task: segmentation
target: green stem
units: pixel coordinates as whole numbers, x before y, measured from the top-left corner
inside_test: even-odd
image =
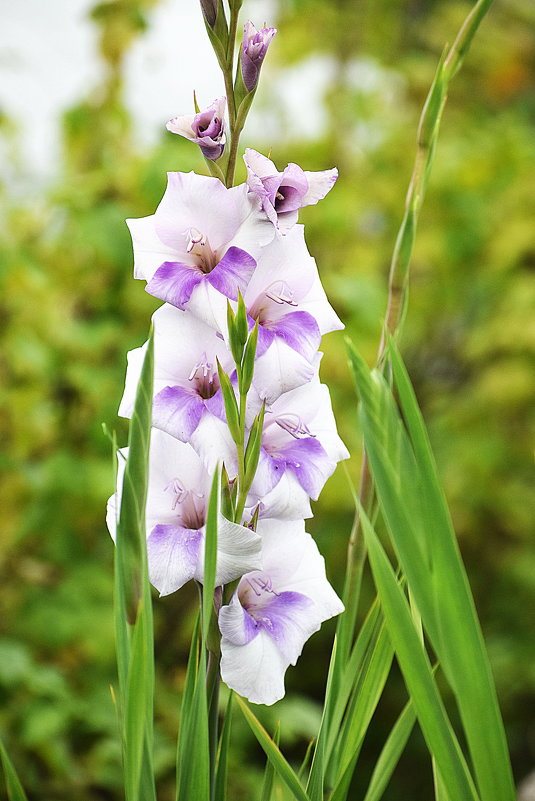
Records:
[[[209,650],[206,680],[206,685],[208,708],[209,740],[210,766],[210,796],[213,801],[215,790],[215,775],[216,759],[218,743],[218,716],[220,678],[219,663],[219,656]]]
[[[240,391],[240,404],[239,408],[240,422],[240,440],[237,444],[238,456],[238,498],[236,507],[235,522],[240,524],[243,513],[249,488],[245,486],[245,431],[246,405],[247,395]]]

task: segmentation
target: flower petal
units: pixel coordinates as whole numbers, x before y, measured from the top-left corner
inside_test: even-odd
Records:
[[[284,696],[284,675],[288,666],[285,659],[278,649],[276,644],[264,631],[260,631],[259,635],[244,645],[236,645],[224,637],[221,642],[221,675],[223,680],[228,686],[253,703],[269,705],[273,704]]]
[[[304,311],[290,312],[267,326],[272,331],[290,347],[299,353],[310,362],[313,358],[321,342],[321,336],[317,322],[312,315]]]
[[[216,289],[227,297],[233,300],[238,300],[238,289],[243,295],[256,266],[256,260],[246,252],[236,247],[230,247],[223,257],[211,272],[206,276],[206,280]]]
[[[324,198],[334,185],[338,177],[338,170],[335,168],[329,170],[316,172],[312,172],[304,171],[308,182],[308,189],[303,199],[302,206],[314,205],[320,200]]]
[[[175,525],[157,525],[152,530],[147,541],[149,576],[151,582],[159,591],[161,596],[167,595],[177,590],[194,577],[196,569],[203,536],[201,530],[194,530]]]
[[[205,277],[201,272],[185,264],[177,262],[164,262],[156,271],[146,287],[146,291],[153,296],[165,301],[178,308],[184,310],[186,304],[189,300],[194,289]]]
[[[218,522],[218,535],[216,573],[216,586],[223,585],[241,577],[244,573],[262,568],[262,537],[257,533],[250,529],[232,522],[220,515]],[[202,548],[202,561],[200,567],[200,576],[198,569],[197,574],[198,581],[202,581],[204,570],[204,548]]]
[[[280,338],[275,336],[272,344],[264,354],[256,360],[253,382],[256,389],[261,398],[265,398],[268,404],[273,402],[282,394],[310,381],[315,371],[309,361]]]
[[[183,442],[189,442],[202,417],[206,410],[202,398],[179,386],[167,386],[154,397],[152,422],[155,427],[164,431]]]

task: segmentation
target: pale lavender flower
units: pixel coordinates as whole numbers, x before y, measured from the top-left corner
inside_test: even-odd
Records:
[[[252,22],[248,21],[244,27],[244,36],[242,44],[241,61],[242,78],[245,86],[248,92],[254,91],[258,83],[260,69],[270,44],[277,31],[275,28],[264,28],[258,31]]]
[[[291,163],[280,173],[271,160],[252,149],[247,148],[244,157],[248,175],[247,182],[251,192],[260,198],[263,209],[272,223],[284,234],[297,222],[299,208],[315,204],[327,194],[337,180],[338,172],[336,168],[318,172],[303,171],[297,164]]]
[[[345,608],[326,578],[324,561],[310,535],[305,532],[304,521],[286,522],[264,520],[259,522],[258,529],[262,536],[262,569],[244,575],[228,605],[222,607],[219,614],[219,626],[222,634],[221,647],[221,675],[227,685],[252,702],[271,705],[284,696],[284,676],[289,664],[295,664],[307,639],[320,628],[322,622],[342,612]]]
[[[226,101],[224,96],[215,101],[203,111],[194,115],[179,116],[170,120],[166,125],[167,130],[173,133],[181,135],[199,146],[204,156],[212,161],[220,158],[223,152],[225,143],[225,126],[224,117]]]
[[[203,581],[206,514],[212,479],[192,447],[175,439],[164,432],[154,429],[151,435],[149,470],[149,483],[146,510],[147,548],[150,581],[163,596],[176,591],[192,578]],[[229,521],[220,514],[218,522],[218,547],[216,571],[216,585],[222,585],[240,577],[245,571],[261,568],[261,538],[254,531]],[[108,500],[107,523],[111,535],[115,539],[117,510],[120,506],[125,462],[128,452],[127,448],[119,450],[117,493]]]
[[[248,194],[246,184],[228,189],[216,178],[187,173],[169,172],[166,191],[154,215],[142,218],[127,220],[134,246],[134,277],[146,280],[148,293],[181,309],[187,307],[209,324],[213,324],[212,302],[217,295],[237,300],[239,290],[244,292],[256,265],[256,258],[262,248],[272,237],[260,211],[257,199]]]

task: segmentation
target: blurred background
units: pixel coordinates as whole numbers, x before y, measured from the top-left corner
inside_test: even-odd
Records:
[[[109,686],[115,683],[112,601],[113,546],[104,524],[105,503],[113,488],[111,448],[100,427],[104,421],[126,443],[127,426],[115,417],[124,377],[126,351],[143,343],[156,303],[132,277],[131,245],[124,217],[152,214],[164,191],[166,170],[206,170],[194,146],[164,131],[168,118],[190,112],[194,87],[203,107],[224,91],[207,44],[196,0],[114,0],[96,5],[89,0],[22,1],[4,10],[0,44],[0,372],[1,378],[0,729],[32,800],[121,799],[120,747]],[[535,9],[531,0],[498,0],[478,33],[469,57],[452,85],[415,249],[403,351],[427,421],[485,633],[518,782],[535,768],[535,586],[533,465],[535,425]],[[351,337],[371,363],[376,351],[385,307],[388,266],[411,171],[419,113],[444,44],[453,39],[471,4],[454,0],[245,0],[243,15],[280,29],[269,53],[244,143],[271,155],[282,169],[290,159],[306,169],[340,168],[340,181],[324,202],[303,212],[308,241],[328,292]],[[195,595],[187,588],[155,603],[157,664],[156,755],[161,801],[173,799],[175,732]],[[282,721],[282,744],[290,759],[300,761],[319,721],[332,625],[325,625],[287,675],[288,696],[274,708],[258,711],[267,726]],[[330,579],[340,591],[352,511],[345,473],[340,467],[325,489],[309,527],[326,557]],[[330,386],[341,433],[353,455],[349,468],[356,483],[361,455],[356,409],[341,333],[324,341],[323,378]],[[361,797],[379,750],[406,697],[395,668],[359,760],[352,797]],[[384,799],[426,801],[432,796],[431,771],[422,738],[416,731]],[[263,758],[236,715],[231,799],[255,799]],[[374,592],[367,576],[365,602]]]

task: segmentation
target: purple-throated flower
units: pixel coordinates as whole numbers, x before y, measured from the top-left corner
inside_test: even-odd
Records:
[[[299,208],[315,204],[326,196],[337,180],[338,172],[336,168],[317,172],[304,171],[297,164],[291,163],[280,173],[271,160],[249,147],[245,152],[244,159],[248,174],[247,181],[250,191],[261,199],[263,209],[270,220],[281,233],[286,233],[297,221]]]
[[[213,477],[204,468],[198,456],[190,445],[181,442],[156,428],[151,435],[148,493],[146,507],[146,527],[149,576],[151,582],[163,596],[174,592],[193,578],[202,583],[204,570],[204,546],[207,506]],[[250,529],[232,522],[220,515],[218,521],[218,549],[216,569],[216,585],[221,585],[240,577],[246,571],[261,568],[261,537]],[[117,492],[108,500],[107,523],[111,535],[115,539],[117,510],[120,506],[125,462],[128,452],[127,447],[118,452]]]
[[[226,101],[225,96],[217,99],[203,111],[194,115],[189,115],[172,118],[166,125],[167,130],[186,138],[199,146],[204,156],[212,161],[220,158],[223,152],[225,143],[225,126],[224,117]]]
[[[250,20],[244,25],[244,36],[242,45],[241,60],[241,68],[243,81],[247,92],[253,91],[256,87],[258,83],[260,69],[272,39],[277,32],[275,28],[264,28],[258,31]]]
[[[295,664],[307,639],[320,628],[322,622],[342,612],[345,608],[326,578],[324,561],[310,535],[306,533],[303,521],[285,522],[266,520],[259,522],[258,530],[262,537],[262,569],[245,574],[228,604],[222,607],[219,613],[219,627],[222,634],[221,647],[221,675],[227,685],[252,702],[271,705],[284,696],[284,676],[289,664]]]

